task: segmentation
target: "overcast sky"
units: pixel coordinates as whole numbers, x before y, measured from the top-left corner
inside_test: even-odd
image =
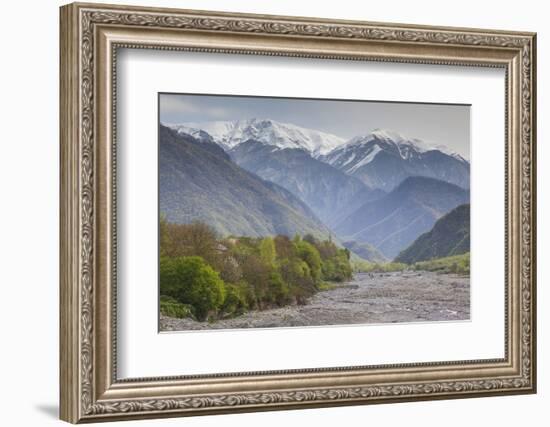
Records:
[[[377,128],[393,130],[412,138],[417,138],[436,145],[443,144],[469,159],[470,123],[470,106],[464,105],[407,103],[280,98],[206,95],[172,94],[159,94],[159,112],[161,123],[174,124],[189,122],[239,120],[255,118],[273,120],[331,133],[346,139],[367,133]]]

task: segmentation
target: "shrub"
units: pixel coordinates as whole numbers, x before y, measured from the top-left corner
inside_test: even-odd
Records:
[[[200,256],[184,257],[172,258],[162,257],[160,263],[160,274],[161,294],[172,297],[182,304],[188,304],[192,306],[195,315],[198,320],[205,320],[211,311],[216,311],[222,306],[225,296],[225,289],[224,282],[220,279],[219,274],[215,271]]]
[[[247,284],[226,284],[225,286],[226,290],[225,299],[223,304],[221,308],[222,313],[227,316],[233,316],[240,315],[246,312],[249,305],[247,300],[248,288]]]
[[[160,300],[160,312],[164,315],[169,317],[178,318],[192,318],[194,319],[192,307],[186,304],[182,304],[173,298],[167,296],[161,295]]]
[[[423,261],[415,263],[412,267],[415,270],[419,270],[432,271],[442,273],[453,273],[466,275],[470,275],[470,253],[465,253],[465,254]]]
[[[395,262],[383,263],[373,263],[366,261],[355,261],[353,267],[354,271],[359,272],[364,272],[368,273],[373,272],[390,272],[403,271],[409,268],[407,264]]]

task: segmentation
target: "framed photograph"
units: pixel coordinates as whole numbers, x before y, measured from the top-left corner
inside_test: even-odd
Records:
[[[526,393],[536,392],[536,331],[535,34],[530,33],[88,4],[73,4],[61,7],[61,215],[60,352],[61,418],[71,423]]]

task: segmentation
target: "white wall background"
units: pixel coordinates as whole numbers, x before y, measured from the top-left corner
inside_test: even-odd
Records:
[[[0,201],[0,320],[2,349],[0,353],[0,393],[2,425],[44,426],[62,424],[57,419],[58,385],[58,76],[58,6],[63,4],[56,0],[28,1],[3,3],[1,31],[0,104]],[[134,4],[187,8],[425,24],[538,31],[538,93],[539,221],[538,228],[539,262],[538,283],[539,319],[538,323],[539,391],[537,395],[501,397],[414,403],[201,417],[197,418],[127,422],[124,426],[143,425],[231,426],[328,425],[398,425],[405,422],[412,426],[474,426],[486,422],[503,427],[522,424],[532,426],[546,425],[550,400],[550,376],[547,369],[550,352],[550,339],[548,335],[550,294],[548,287],[550,268],[545,260],[550,254],[550,239],[543,239],[549,232],[550,195],[546,190],[550,180],[549,168],[542,166],[550,161],[550,150],[545,143],[550,131],[542,119],[550,115],[549,89],[545,76],[550,75],[550,34],[544,2],[534,0],[512,1],[505,0],[484,2],[469,0],[459,2],[388,0],[383,2],[280,0],[274,1],[224,0],[132,0]]]

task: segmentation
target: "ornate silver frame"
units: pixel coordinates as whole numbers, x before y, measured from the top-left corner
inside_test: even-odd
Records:
[[[376,403],[536,392],[535,288],[536,273],[535,92],[535,34],[514,32],[345,21],[89,4],[73,4],[61,7],[61,28],[60,133],[61,137],[60,348],[61,419],[74,423],[81,422]],[[506,319],[505,355],[504,359],[246,373],[185,377],[118,380],[116,374],[116,257],[115,152],[116,52],[119,47],[160,49],[359,60],[499,67],[506,69],[506,177]]]

